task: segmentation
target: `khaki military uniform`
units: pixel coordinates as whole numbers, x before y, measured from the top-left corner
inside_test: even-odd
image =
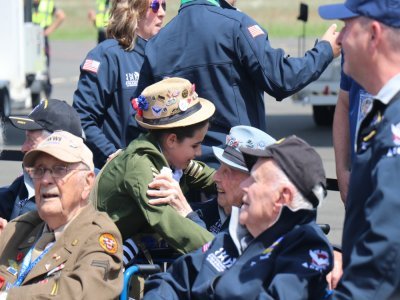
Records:
[[[123,281],[122,264],[122,252],[121,237],[116,227],[106,215],[95,211],[92,205],[85,207],[81,212],[66,228],[50,249],[28,274],[20,286],[8,289],[8,299],[117,299],[122,290]],[[40,236],[43,230],[44,224],[36,212],[30,212],[10,222],[0,236],[0,282],[1,290],[5,291],[8,286],[16,281],[17,275],[14,271],[20,269],[24,258]]]
[[[212,234],[192,221],[179,215],[176,210],[168,205],[153,205],[149,204],[147,195],[148,185],[164,166],[170,166],[160,151],[157,143],[150,134],[140,136],[115,158],[107,164],[97,178],[94,191],[97,195],[94,200],[98,209],[102,211],[106,211],[116,224],[122,234],[124,240],[131,237],[156,233],[160,236],[173,248],[182,253],[188,253],[200,247],[214,238]],[[179,183],[184,194],[189,188],[209,192],[215,191],[215,185],[213,179],[214,170],[200,162],[192,161],[184,172]]]

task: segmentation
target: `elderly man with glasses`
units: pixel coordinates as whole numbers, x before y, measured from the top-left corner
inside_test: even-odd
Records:
[[[84,144],[82,139],[64,131],[56,131],[34,149],[28,152],[24,158],[24,164],[28,169],[34,182],[37,209],[11,221],[6,227],[0,237],[0,299],[32,299],[56,297],[64,299],[117,299],[122,289],[122,257],[121,236],[114,224],[105,213],[97,212],[89,201],[89,195],[95,178],[92,153]]]

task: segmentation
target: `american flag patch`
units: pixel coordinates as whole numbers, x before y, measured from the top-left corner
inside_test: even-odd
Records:
[[[251,36],[254,38],[260,35],[264,35],[264,31],[261,29],[259,25],[255,25],[248,27],[248,30]]]
[[[83,70],[90,71],[90,72],[97,73],[98,69],[99,69],[100,63],[101,62],[89,59],[86,59],[84,64],[82,68]]]

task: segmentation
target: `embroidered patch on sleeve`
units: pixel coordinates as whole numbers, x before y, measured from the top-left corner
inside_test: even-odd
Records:
[[[118,248],[118,244],[116,240],[113,235],[108,233],[103,233],[99,238],[99,242],[101,247],[108,253],[109,253],[113,254],[117,252]]]
[[[301,265],[306,268],[307,268],[321,272],[328,268],[330,264],[329,261],[329,256],[327,252],[322,250],[316,249],[318,250],[309,250],[309,253],[311,260],[310,262],[305,262]]]
[[[259,25],[254,25],[249,27],[248,26],[248,30],[251,36],[254,38],[260,35],[264,35],[265,34],[263,30],[261,29]]]
[[[97,73],[100,65],[100,62],[95,60],[87,59],[86,59],[82,68],[82,69],[90,72]]]

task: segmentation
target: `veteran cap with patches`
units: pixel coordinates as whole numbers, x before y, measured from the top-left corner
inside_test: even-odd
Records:
[[[29,130],[46,130],[50,132],[53,132],[57,130],[62,130],[67,131],[79,137],[84,137],[80,119],[78,114],[73,107],[70,106],[67,102],[56,99],[42,100],[32,111],[28,116],[10,116],[9,118],[12,125],[18,129]]]
[[[214,114],[215,110],[214,104],[207,100],[199,97],[195,91],[195,85],[182,78],[175,77],[168,78],[147,87],[143,91],[139,97],[132,100],[132,105],[137,112],[135,117],[140,126],[149,129],[160,129],[181,127],[188,126],[207,120]]]
[[[38,145],[37,148],[27,152],[23,159],[23,163],[25,167],[33,167],[37,158],[40,154],[45,153],[52,156],[61,161],[69,163],[76,163],[80,162],[86,164],[93,172],[94,168],[93,159],[93,155],[89,148],[84,144],[83,139],[76,136],[68,132],[64,131],[56,131],[53,133]]]
[[[247,166],[250,170],[258,158],[269,158],[273,159],[305,198],[315,207],[322,201],[323,196],[321,197],[314,192],[317,187],[322,187],[325,192],[321,194],[326,195],[326,179],[324,170],[322,160],[318,153],[308,144],[303,140],[293,135],[277,142],[269,146],[262,150],[245,148],[241,147],[240,150],[243,154]]]
[[[232,127],[229,133],[226,138],[226,143],[224,148],[220,148],[213,146],[213,150],[214,154],[219,161],[235,169],[245,172],[250,172],[247,168],[242,154],[238,147],[244,147],[254,149],[263,149],[268,146],[276,142],[276,140],[266,133],[256,128],[249,126],[240,125],[238,126]]]

